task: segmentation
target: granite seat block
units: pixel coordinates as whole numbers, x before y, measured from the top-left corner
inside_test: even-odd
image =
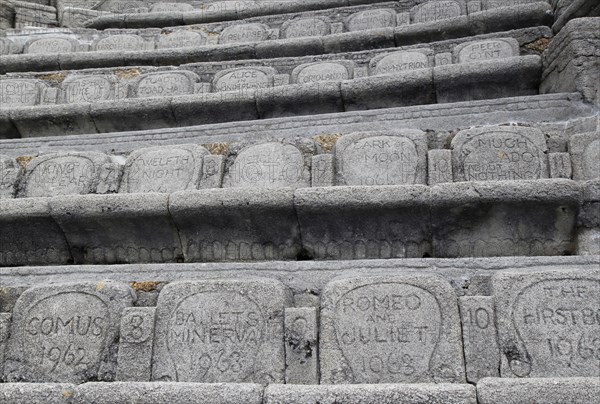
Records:
[[[22,168],[15,159],[4,155],[0,155],[0,199],[14,198],[17,190],[17,185],[21,178],[22,174]]]
[[[598,132],[576,134],[569,139],[568,147],[572,165],[573,175],[573,179],[581,181],[586,180],[592,180],[600,177],[600,164],[597,162],[600,161],[600,131]]]
[[[169,194],[146,193],[148,194],[139,194],[88,195],[52,198],[50,202],[52,216],[60,225],[65,234],[72,252],[75,263],[82,264],[106,264],[160,262],[181,262],[183,258],[178,232],[169,214],[168,204]]]
[[[583,182],[583,198],[578,219],[578,254],[585,255],[600,255],[600,179]]]
[[[23,137],[61,136],[67,134],[78,134],[93,133],[97,132],[94,120],[90,111],[91,104],[75,104],[73,105],[49,105],[39,106],[35,108],[15,108],[10,110],[9,115],[12,123]]]
[[[256,103],[260,119],[294,116],[342,112],[344,109],[340,87],[340,81],[334,81],[332,82],[319,82],[307,84],[298,84],[261,89],[258,90],[256,96]]]
[[[597,377],[582,378],[530,378],[526,379],[504,378],[489,378],[481,380],[477,385],[477,396],[479,404],[529,404],[533,403],[556,404],[588,404],[595,403],[600,395],[600,384]]]
[[[309,386],[272,384],[266,388],[265,393],[264,404],[307,404],[330,403],[359,404],[432,404],[442,403],[447,404],[477,404],[475,387],[467,385],[445,384],[421,384],[417,385],[395,384],[385,384],[375,385],[371,384],[353,385],[317,385]]]
[[[346,186],[322,188],[308,188],[296,190],[294,201],[302,235],[302,243],[307,255],[315,259],[356,259],[375,258],[420,257],[431,255],[430,231],[429,188],[423,185],[407,185],[405,186]]]
[[[447,281],[435,275],[415,274],[362,277],[345,276],[331,281],[321,292],[320,356],[321,384],[418,383],[465,383],[465,373],[460,316],[455,292]]]
[[[284,383],[285,376],[284,310],[292,304],[292,292],[278,280],[260,278],[236,278],[175,282],[169,284],[162,289],[157,302],[155,337],[153,353],[152,379],[158,381],[210,383],[222,382],[255,383]]]
[[[115,383],[87,383],[76,387],[72,404],[86,404],[90,403],[103,404],[130,404],[142,402],[146,404],[161,404],[169,402],[180,404],[191,404],[198,403],[200,398],[203,404],[262,404],[263,386],[255,384],[236,384],[230,383],[224,384],[176,383],[154,382],[150,383],[119,382]]]
[[[252,91],[241,91],[239,92],[229,92],[211,93],[189,96],[174,97],[171,101],[170,106],[176,122],[175,126],[181,127],[186,126],[211,124],[234,121],[246,121],[259,119],[259,114],[257,107],[256,94]]]
[[[295,260],[300,252],[300,232],[294,209],[294,191],[290,188],[269,189],[251,188],[225,188],[196,191],[177,192],[170,196],[169,210],[178,228],[182,243],[186,262],[239,261],[284,260]]]
[[[114,380],[117,358],[117,349],[121,310],[132,305],[135,295],[133,291],[128,285],[110,281],[101,282],[67,283],[29,288],[20,295],[13,309],[13,319],[6,354],[4,372],[4,380],[11,382],[34,382],[79,383],[93,380],[108,381]]]
[[[437,257],[454,257],[556,255],[573,254],[575,250],[574,234],[581,195],[581,187],[571,180],[551,179],[531,181],[498,181],[440,184],[431,188],[433,247],[433,254]]]
[[[29,404],[33,402],[51,404],[70,404],[76,386],[71,384],[30,383],[0,383],[0,401],[5,404]]]
[[[500,377],[534,378],[543,377],[595,377],[597,382],[600,376],[598,336],[600,332],[600,267],[580,271],[563,267],[556,270],[505,271],[495,274],[492,279],[492,288],[497,318],[498,340],[501,353],[501,362]]]
[[[344,107],[346,111],[352,111],[426,104],[435,103],[435,94],[433,69],[427,68],[415,70],[405,71],[395,75],[376,76],[344,81],[341,85],[341,89]]]
[[[64,234],[58,225],[51,217],[48,198],[29,198],[25,199],[0,199],[0,243],[2,247],[0,253],[0,266],[45,265],[61,265],[72,263],[71,253]]]
[[[540,56],[525,56],[470,63],[463,63],[434,67],[433,72],[433,77],[436,95],[438,103],[454,102],[533,95],[538,94],[542,66]]]

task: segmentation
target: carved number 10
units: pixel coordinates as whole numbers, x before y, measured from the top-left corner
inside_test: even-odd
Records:
[[[469,324],[475,324],[478,328],[483,329],[487,329],[489,325],[490,321],[490,315],[486,309],[482,308],[478,308],[474,310],[472,309],[468,309],[469,319]]]

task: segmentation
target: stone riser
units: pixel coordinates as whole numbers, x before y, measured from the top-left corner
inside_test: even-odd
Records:
[[[265,190],[241,189],[221,189],[179,192],[172,194],[117,194],[15,199],[2,200],[1,235],[3,245],[2,266],[37,265],[166,262],[189,262],[318,259],[349,259],[409,257],[513,256],[574,254],[577,250],[577,215],[581,205],[591,223],[582,223],[585,237],[598,237],[598,196],[592,185],[583,186],[568,180],[540,180],[533,181],[446,184],[429,188],[424,186],[352,187]],[[583,201],[583,190],[591,186],[592,191]],[[353,223],[349,227],[337,218],[345,218]]]
[[[393,107],[511,97],[519,97],[537,94],[542,63],[538,56],[524,56],[500,60],[413,70],[400,75],[385,75],[338,82],[325,82],[302,85],[292,85],[238,92],[228,92],[158,98],[136,99],[90,104],[43,106],[0,111],[0,120],[7,122],[6,130],[10,133],[10,127],[16,128],[11,137],[51,136],[156,129],[166,127],[179,127],[224,122],[239,121],[376,109]]]
[[[187,63],[297,56],[337,53],[403,46],[451,39],[536,26],[550,25],[551,21],[547,3],[536,3],[518,8],[504,8],[435,22],[330,35],[319,37],[264,41],[255,43],[206,46],[191,48],[159,50],[106,52],[85,52],[46,54],[6,55],[0,57],[0,74],[12,72],[44,71],[107,67],[150,65],[178,65]]]
[[[15,157],[37,155],[41,152],[92,151],[121,154],[128,154],[133,150],[152,145],[198,144],[225,143],[249,141],[268,141],[274,138],[286,139],[309,138],[314,136],[377,130],[385,131],[406,128],[436,131],[442,144],[450,141],[448,132],[475,126],[512,123],[525,123],[542,128],[550,140],[548,145],[550,152],[565,152],[566,140],[574,133],[595,131],[599,129],[597,112],[592,106],[583,103],[579,94],[550,94],[546,95],[457,103],[437,104],[320,115],[293,117],[207,125],[177,129],[167,128],[152,131],[126,132],[61,136],[46,138],[0,139],[0,153]],[[0,116],[5,137],[17,137],[18,133],[6,116]]]
[[[515,404],[515,394],[519,399],[518,403],[530,403],[543,397],[545,404],[590,404],[600,393],[600,389],[595,378],[533,379],[509,379],[489,378],[481,381],[477,386],[424,384],[420,385],[404,385],[400,384],[347,386],[326,386],[272,385],[266,388],[259,385],[214,385],[182,383],[89,383],[77,386],[68,384],[0,384],[0,397],[4,398],[6,404],[17,404],[29,400],[51,404],[72,404],[93,402],[99,404],[126,404],[136,397],[144,397],[145,403],[172,402],[180,404],[197,403],[197,397],[202,397],[203,404],[232,404],[236,403],[255,404],[311,404],[343,400],[343,404],[431,404],[442,402],[449,404]],[[236,397],[235,401],[231,401],[230,396]]]

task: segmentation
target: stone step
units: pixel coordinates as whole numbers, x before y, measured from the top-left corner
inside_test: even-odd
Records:
[[[206,62],[260,58],[289,57],[320,54],[328,54],[411,45],[524,28],[550,25],[552,20],[548,3],[533,3],[515,7],[502,8],[434,22],[327,35],[301,38],[268,40],[269,41],[195,46],[191,48],[181,48],[153,50],[154,42],[149,43],[150,50],[130,51],[132,50],[64,53],[68,49],[78,49],[77,40],[73,38],[65,38],[64,31],[60,40],[47,35],[37,41],[52,42],[48,45],[43,42],[35,47],[43,49],[55,43],[61,47],[50,54],[17,54],[0,56],[0,73],[61,70],[106,67],[149,65],[177,65],[193,62]],[[4,38],[2,48],[19,51],[19,45],[7,43]],[[155,29],[150,36],[154,39],[159,33]],[[137,39],[133,35],[139,50],[141,37]]]
[[[600,129],[597,112],[591,105],[582,102],[582,97],[576,93],[565,93],[456,103],[438,104],[306,116],[278,118],[231,123],[213,124],[181,128],[167,128],[151,131],[123,132],[14,139],[0,140],[0,154],[16,157],[68,151],[92,151],[113,154],[126,155],[134,150],[154,145],[207,144],[318,137],[324,146],[339,134],[376,130],[387,131],[402,128],[420,129],[432,132],[441,139],[436,148],[443,147],[450,134],[469,127],[493,124],[514,124],[518,122],[540,128],[549,139],[548,145],[550,152],[563,152],[567,150],[566,140],[576,133],[594,132]],[[18,133],[5,116],[0,118],[5,137],[17,137]]]
[[[528,96],[537,94],[541,72],[541,60],[539,56],[524,56],[411,70],[400,74],[366,77],[354,79],[294,84],[246,90],[153,98],[139,98],[91,103],[43,105],[34,108],[24,107],[0,110],[0,120],[7,121],[7,132],[14,128],[12,136],[21,137],[69,135],[178,127],[216,123],[367,110],[395,107],[499,98]]]
[[[102,271],[103,267],[76,268],[69,282],[4,287],[0,319],[3,331],[0,346],[4,382],[62,383],[111,382],[167,382],[164,388],[190,388],[189,383],[221,383],[217,386],[203,386],[217,394],[240,387],[222,383],[252,383],[270,384],[264,397],[294,396],[300,399],[324,400],[349,388],[356,394],[366,390],[376,395],[387,391],[449,394],[475,388],[465,383],[476,383],[482,397],[496,393],[508,400],[511,383],[526,395],[543,390],[545,377],[568,396],[573,386],[585,386],[598,377],[596,337],[600,326],[595,307],[600,286],[599,256],[583,260],[578,257],[547,258],[541,257],[516,263],[515,259],[459,260],[364,261],[354,265],[344,262],[331,263],[319,269],[311,263],[296,263],[297,281],[280,265],[256,264],[231,276],[223,263],[213,274],[188,264],[182,273],[168,265],[153,267],[154,281],[123,282],[99,278],[103,273],[95,272],[91,281],[73,281],[78,277],[90,277],[90,271]],[[70,271],[59,268],[13,270],[33,274],[38,280],[52,273],[64,277]],[[130,279],[153,276],[137,267],[124,267]],[[103,383],[95,388],[118,392],[128,385]],[[76,387],[74,394],[92,394],[94,383]],[[143,394],[145,384],[131,384],[133,394]],[[192,352],[202,352],[203,361],[196,360]],[[262,270],[261,277],[241,277]],[[10,384],[0,384],[0,389],[14,390]],[[585,391],[592,398],[595,391]]]
[[[53,104],[92,102],[130,98],[152,98],[191,94],[202,92],[241,91],[285,85],[358,78],[386,74],[395,74],[410,70],[457,63],[468,63],[492,59],[539,54],[534,48],[536,43],[551,35],[548,27],[535,27],[504,32],[404,47],[288,58],[257,59],[223,62],[183,64],[177,67],[152,67],[146,66],[76,70],[41,73],[10,73],[0,77],[0,108]]]
[[[73,195],[49,198],[0,199],[0,238],[3,248],[0,258],[0,266],[24,265],[103,264],[162,262],[202,262],[311,259],[360,259],[367,258],[556,255],[577,253],[577,213],[582,208],[581,230],[591,229],[593,233],[583,232],[580,237],[595,237],[598,227],[598,186],[593,182],[577,183],[563,178],[532,181],[505,181],[448,183],[430,187],[422,185],[403,185],[379,187],[361,186],[344,186],[324,188],[301,188],[257,189],[247,188],[182,191],[171,194],[146,193],[140,194]],[[584,246],[594,242],[582,239]],[[352,220],[350,228],[344,220]],[[511,216],[510,223],[502,219]]]
[[[483,380],[478,386],[425,384],[417,385],[390,384],[382,385],[353,385],[335,386],[274,384],[265,388],[259,385],[180,383],[157,382],[151,383],[128,382],[120,383],[88,383],[80,385],[64,384],[9,383],[0,385],[0,396],[6,404],[21,404],[33,400],[50,404],[71,403],[96,403],[127,404],[139,396],[148,404],[162,403],[166,400],[180,404],[196,403],[199,395],[205,404],[232,404],[242,402],[249,404],[314,404],[343,399],[345,404],[434,404],[442,401],[449,404],[527,404],[542,398],[545,404],[592,404],[600,392],[597,381],[593,378],[565,378],[509,379],[491,378]]]

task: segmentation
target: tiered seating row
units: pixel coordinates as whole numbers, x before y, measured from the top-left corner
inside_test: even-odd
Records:
[[[257,395],[257,386],[200,385],[188,383],[261,383],[282,395],[278,399],[316,400],[320,397],[349,394],[348,385],[357,384],[355,393],[371,391],[374,395],[403,394],[408,403],[423,394],[431,400],[441,394],[474,397],[474,387],[464,385],[469,382],[490,390],[481,392],[480,398],[488,402],[493,391],[508,399],[506,388],[512,383],[522,394],[533,393],[546,385],[539,378],[567,378],[551,381],[565,387],[585,386],[598,377],[600,314],[597,308],[600,285],[598,261],[590,260],[587,265],[571,263],[568,268],[532,266],[509,270],[494,270],[488,280],[487,295],[457,296],[460,285],[452,287],[448,280],[432,271],[413,269],[406,272],[379,270],[367,274],[347,273],[329,280],[301,305],[285,283],[266,277],[244,278],[214,276],[210,279],[165,282],[125,283],[111,280],[63,283],[25,288],[6,288],[12,300],[10,310],[0,313],[0,353],[3,358],[2,379],[7,382],[60,383],[113,382],[180,382],[156,384],[130,384],[132,395],[142,394],[138,388],[171,394],[178,389],[203,388],[219,397],[231,389]],[[101,389],[108,403],[112,394],[119,396],[127,384],[75,386],[75,394],[92,394],[94,389]],[[14,384],[0,386],[0,394],[19,391]],[[142,298],[150,293],[155,297],[150,305]],[[279,387],[276,383],[312,385]],[[594,397],[594,390],[583,393],[585,397]],[[64,391],[74,386],[54,386]],[[21,383],[24,389],[35,387]]]
[[[0,56],[0,73],[27,71],[59,70],[116,66],[147,65],[176,65],[194,62],[250,59],[335,53],[409,45],[537,26],[548,26],[551,22],[548,11],[550,6],[546,3],[534,3],[516,7],[510,7],[427,23],[405,25],[394,28],[390,27],[319,36],[263,41],[258,41],[260,36],[252,35],[250,40],[219,45],[199,45],[197,41],[177,41],[177,37],[194,35],[192,31],[163,35],[156,30],[147,32],[148,41],[139,36],[133,35],[131,31],[99,39],[106,42],[102,52],[70,52],[80,48],[74,35],[63,35],[59,38],[48,36],[31,40],[28,48],[53,49],[52,53],[32,53]],[[12,39],[4,38],[0,47],[5,52],[17,52],[24,44],[22,39],[16,45]],[[184,44],[185,48],[154,49],[157,35],[168,42],[173,38],[175,47]],[[237,26],[241,32],[252,31],[253,24]],[[143,51],[130,50],[134,49],[147,48]]]

